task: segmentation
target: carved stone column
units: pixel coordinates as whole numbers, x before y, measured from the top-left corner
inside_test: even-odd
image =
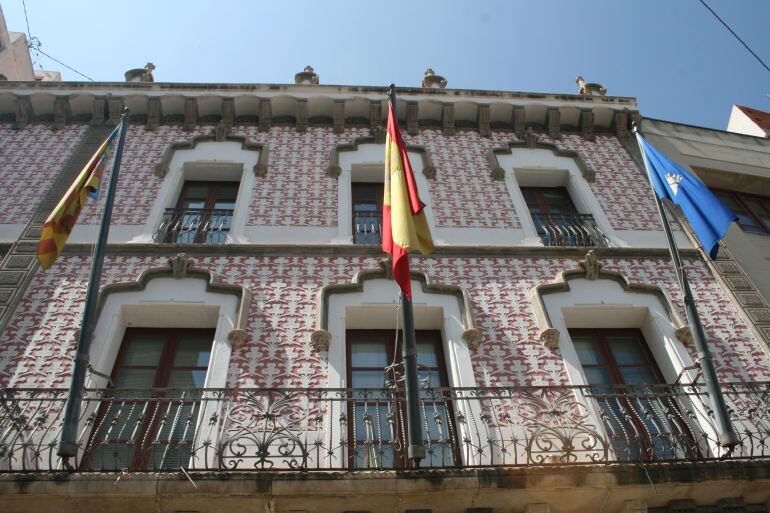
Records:
[[[558,108],[548,108],[546,116],[546,123],[548,134],[552,136],[560,136],[560,112]]]
[[[628,111],[615,111],[613,116],[612,125],[613,129],[618,137],[623,137],[629,135],[628,126]]]
[[[105,114],[107,107],[107,102],[106,98],[101,97],[97,97],[93,99],[92,108],[92,115],[90,125],[94,127],[103,125],[105,118]]]
[[[53,108],[54,120],[53,129],[58,130],[63,129],[68,121],[71,112],[70,110],[69,97],[65,96],[57,96],[54,101]]]
[[[592,109],[583,109],[580,113],[580,119],[579,121],[581,134],[586,138],[590,140],[594,140],[594,114]]]
[[[184,118],[183,129],[186,131],[192,131],[197,124],[198,120],[198,107],[197,98],[185,98],[184,109]]]
[[[489,137],[491,133],[490,122],[490,105],[480,105],[478,109],[478,122],[479,132],[480,136],[485,137]]]
[[[442,119],[443,133],[446,135],[455,135],[455,119],[454,104],[443,104],[442,111]]]
[[[306,132],[308,127],[308,99],[297,99],[296,126],[296,132]]]
[[[155,131],[160,125],[162,117],[162,105],[159,97],[152,97],[148,99],[147,110],[147,116],[146,131]]]
[[[517,136],[519,136],[524,133],[525,129],[526,115],[524,107],[518,106],[514,106],[513,109],[511,121],[514,132]]]
[[[265,132],[270,130],[272,118],[271,104],[271,100],[268,98],[260,98],[259,107],[259,120],[258,131]]]
[[[234,98],[223,98],[222,100],[221,109],[222,117],[221,121],[222,127],[227,130],[231,129],[234,123],[235,117],[235,113]]]
[[[14,129],[23,129],[32,120],[33,112],[29,97],[23,96],[16,97],[15,106],[15,118]]]
[[[416,135],[419,130],[419,104],[415,101],[408,101],[407,104],[407,130],[408,134],[412,135]]]
[[[345,129],[345,100],[335,100],[334,106],[333,129],[334,133],[343,133]]]
[[[124,109],[124,102],[123,98],[117,97],[110,97],[108,101],[108,118],[106,122],[106,126],[116,126],[120,121],[123,109]]]

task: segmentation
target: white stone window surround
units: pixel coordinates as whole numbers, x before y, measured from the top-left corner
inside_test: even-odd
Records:
[[[238,286],[215,283],[210,272],[195,268],[192,259],[180,255],[169,261],[170,267],[145,271],[135,282],[110,285],[104,288],[89,358],[92,367],[102,374],[111,375],[127,327],[160,328],[211,328],[215,330],[204,388],[219,389],[226,388],[231,352],[245,341],[244,322],[251,296],[248,290]],[[219,426],[208,424],[205,420],[211,417],[221,405],[219,401],[207,401],[199,413],[194,435],[198,439],[216,439]],[[108,386],[107,379],[90,372],[85,388],[99,389]],[[98,405],[92,400],[81,415],[83,421],[96,411]],[[81,458],[90,432],[85,424],[77,431],[86,438],[81,440]],[[203,397],[217,397],[215,392]]]
[[[353,244],[351,182],[361,182],[382,183],[384,178],[384,168],[385,144],[363,143],[357,145],[357,149],[339,152],[339,161],[340,173],[337,179],[338,203],[338,222],[336,235],[330,243],[334,244]],[[431,206],[431,198],[428,180],[423,173],[424,162],[419,152],[407,151],[421,199],[427,205],[424,210],[435,244],[440,246],[445,242],[440,238],[435,223],[435,219]]]
[[[533,288],[530,293],[542,330],[556,329],[558,337],[557,341],[571,385],[580,386],[589,384],[569,334],[569,328],[613,329],[636,328],[642,332],[648,347],[663,376],[666,383],[691,383],[697,378],[697,372],[692,368],[693,362],[682,340],[689,336],[689,329],[684,325],[667,293],[650,286],[629,285],[624,278],[616,273],[601,272],[597,278],[574,277],[577,271],[570,271],[560,275],[556,282],[566,284],[566,290],[549,290],[541,294],[540,287]],[[696,426],[713,440],[717,438],[707,419],[699,416]],[[588,411],[593,425],[606,436],[604,424],[596,411]],[[589,405],[590,401],[582,397],[582,393],[575,391],[581,404]],[[714,443],[708,448],[712,454],[720,454],[719,448]]]
[[[198,142],[194,148],[176,150],[169,164],[167,173],[164,179],[155,202],[141,233],[129,241],[135,243],[146,243],[153,242],[155,233],[161,221],[165,209],[175,207],[185,181],[219,181],[240,182],[230,230],[227,237],[227,243],[250,243],[245,233],[251,199],[257,178],[252,170],[260,160],[260,150],[245,150],[239,141],[208,142]]]
[[[542,245],[520,187],[565,187],[579,213],[591,214],[599,227],[609,240],[612,246],[620,247],[629,246],[619,236],[613,228],[574,159],[568,157],[555,155],[551,149],[541,148],[516,148],[509,154],[498,154],[497,158],[499,165],[505,170],[504,181],[523,229],[522,239],[515,242],[522,245]]]

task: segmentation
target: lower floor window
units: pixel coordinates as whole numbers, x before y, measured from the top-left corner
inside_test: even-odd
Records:
[[[391,468],[408,466],[406,451],[408,443],[402,361],[402,333],[394,330],[348,330],[346,334],[348,370],[347,377],[352,396],[348,404],[348,436],[349,466],[355,468]],[[445,365],[440,331],[417,330],[416,337],[418,372],[420,387],[420,417],[427,454],[420,466],[450,466],[459,459],[456,448],[456,440]]]
[[[191,456],[191,448],[200,406],[201,389],[204,385],[214,337],[214,329],[169,329],[127,328],[112,374],[113,387],[106,391],[96,414],[91,438],[88,445],[84,464],[93,469],[170,469],[186,467]]]

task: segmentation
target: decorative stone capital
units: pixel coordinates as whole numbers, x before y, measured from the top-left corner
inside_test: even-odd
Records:
[[[522,136],[523,139],[526,144],[528,149],[532,149],[536,147],[538,142],[538,138],[536,134],[531,126],[527,126],[527,127]]]
[[[540,335],[540,339],[543,344],[549,349],[553,351],[559,348],[559,339],[560,333],[558,329],[554,328],[549,328],[542,331]]]
[[[594,251],[595,250],[591,250],[585,255],[585,259],[579,263],[580,268],[582,268],[585,272],[585,278],[590,280],[594,280],[599,277],[599,273],[603,264],[599,260]]]
[[[195,260],[184,253],[178,253],[175,257],[168,260],[168,264],[172,269],[174,278],[178,279],[186,277],[191,269],[195,266]]]
[[[246,331],[241,329],[233,329],[228,333],[227,337],[233,349],[237,349],[243,347],[247,341],[248,335]]]
[[[214,134],[216,142],[224,142],[227,136],[231,131],[231,125],[226,124],[223,120],[217,126],[212,129],[212,133]]]
[[[676,329],[675,334],[676,337],[684,346],[689,347],[692,345],[693,341],[692,333],[689,326],[683,326]]]
[[[317,351],[328,351],[332,337],[330,332],[326,330],[320,329],[311,334],[311,341],[313,348]]]
[[[483,339],[483,334],[482,330],[476,328],[472,328],[465,331],[462,336],[463,339],[471,350],[475,351],[478,347]]]

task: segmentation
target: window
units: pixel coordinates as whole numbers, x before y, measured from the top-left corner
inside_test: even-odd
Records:
[[[605,236],[599,228],[592,215],[579,213],[565,187],[521,187],[521,191],[536,227],[537,233],[544,245],[551,246],[607,246],[608,242]]]
[[[619,459],[631,460],[693,456],[696,450],[692,438],[679,409],[675,392],[666,387],[655,387],[664,384],[663,377],[651,354],[641,331],[637,329],[570,329],[569,333],[588,383],[589,395],[596,402],[612,445]]]
[[[370,244],[377,245],[381,243],[381,233],[383,205],[383,183],[375,183],[353,182],[351,186],[352,206],[353,240],[354,244]]]
[[[200,405],[201,389],[204,385],[214,338],[214,329],[179,329],[127,328],[111,377],[113,386],[105,392],[104,399],[96,416],[92,435],[83,464],[86,469],[173,469],[187,466],[192,454],[192,444]]]
[[[738,223],[745,232],[759,234],[770,234],[770,197],[755,195],[724,190],[714,190],[715,194],[722,200],[724,204],[734,212],[738,217]]]
[[[408,466],[404,449],[407,445],[405,401],[403,393],[401,362],[401,333],[394,330],[348,330],[346,334],[348,362],[348,382],[350,388],[367,390],[352,390],[352,400],[348,404],[348,417],[354,420],[348,425],[349,465],[354,468],[391,468]],[[455,435],[451,430],[453,423],[450,400],[443,389],[448,386],[441,333],[434,330],[416,330],[418,372],[421,388],[421,423],[427,431],[424,435],[427,455],[420,466],[450,466],[456,461]]]
[[[185,181],[181,190],[176,207],[166,209],[163,219],[158,230],[157,239],[163,242],[184,244],[201,243],[213,243],[218,244],[225,243],[232,224],[233,215],[239,186],[239,182],[219,182]]]

